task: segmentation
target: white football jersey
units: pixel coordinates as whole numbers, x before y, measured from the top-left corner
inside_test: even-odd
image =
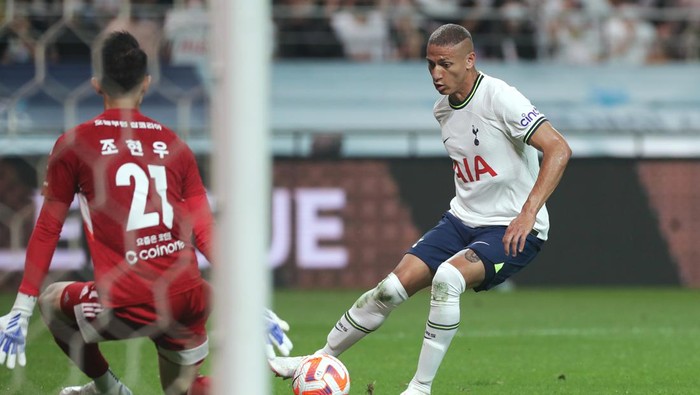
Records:
[[[465,100],[459,104],[450,103],[448,96],[444,96],[434,105],[434,114],[442,129],[442,140],[453,164],[456,193],[450,204],[450,211],[470,227],[498,225],[508,225],[519,213],[533,187],[539,172],[538,150],[528,144],[530,137],[546,119],[518,90],[499,79],[479,73],[473,88]],[[544,205],[537,215],[534,227],[540,239],[547,240],[549,225],[548,213]]]

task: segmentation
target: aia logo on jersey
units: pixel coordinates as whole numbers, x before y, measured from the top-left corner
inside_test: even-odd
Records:
[[[483,176],[487,174],[495,178],[497,174],[493,168],[487,163],[485,159],[478,155],[476,155],[470,163],[469,158],[463,158],[462,161],[453,160],[453,169],[455,173],[455,176],[465,183],[480,181]]]
[[[474,145],[477,146],[479,145],[478,133],[479,131],[477,127],[476,129],[474,125],[472,125],[472,132],[474,135],[475,136],[474,141]]]

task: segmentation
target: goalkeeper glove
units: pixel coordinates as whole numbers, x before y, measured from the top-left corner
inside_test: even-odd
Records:
[[[16,300],[9,314],[0,318],[0,365],[6,364],[9,369],[14,369],[16,361],[21,366],[26,366],[26,361],[25,348],[27,331],[30,318],[37,300],[37,297],[27,295],[22,293],[18,293]]]
[[[268,360],[276,357],[275,347],[283,356],[289,356],[290,352],[293,348],[293,344],[286,334],[286,333],[290,328],[288,323],[277,316],[273,311],[266,309],[265,316],[268,335],[268,342],[266,346]]]

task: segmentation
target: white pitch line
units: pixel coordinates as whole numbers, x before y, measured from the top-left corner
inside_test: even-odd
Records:
[[[469,329],[468,327],[462,326],[458,331],[456,337],[473,338],[523,337],[521,336],[542,337],[585,337],[618,336],[656,335],[665,336],[677,336],[681,335],[695,336],[700,335],[700,327],[687,327],[683,328],[673,327],[635,327],[619,328],[601,327],[579,328],[525,328],[505,330],[500,329],[486,330],[482,329],[478,330]],[[388,333],[381,331],[375,335],[390,338],[396,338],[411,337],[416,334],[410,334],[404,331],[397,333]]]

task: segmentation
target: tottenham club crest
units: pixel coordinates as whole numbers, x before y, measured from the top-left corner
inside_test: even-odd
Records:
[[[479,131],[477,127],[476,129],[474,125],[472,125],[472,132],[474,135],[475,136],[474,141],[474,145],[478,146],[479,144],[478,133]]]

